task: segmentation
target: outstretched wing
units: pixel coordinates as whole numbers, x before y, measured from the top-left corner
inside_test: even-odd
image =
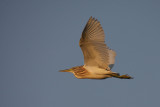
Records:
[[[97,19],[90,17],[90,18],[87,23],[82,33],[81,40],[80,38],[79,44],[82,50],[84,57],[84,65],[87,66],[97,66],[104,69],[107,69],[110,63],[111,62],[112,62],[109,58],[110,53],[108,48],[106,44],[105,43],[105,36],[104,32],[100,23]]]

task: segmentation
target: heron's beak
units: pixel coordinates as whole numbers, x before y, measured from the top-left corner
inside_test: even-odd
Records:
[[[71,72],[71,70],[69,69],[65,69],[67,70],[61,70],[58,72]]]

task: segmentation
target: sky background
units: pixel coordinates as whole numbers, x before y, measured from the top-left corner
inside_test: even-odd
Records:
[[[160,65],[160,0],[1,0],[0,3],[0,107],[157,107],[160,103],[160,73],[159,69]],[[83,56],[78,44],[82,31],[90,16],[97,18],[100,21],[106,35],[105,39],[108,46],[117,52],[115,67],[112,70],[121,74],[129,74],[135,78],[131,80],[124,80],[113,78],[102,80],[77,79],[70,73],[62,73],[57,71],[65,69],[75,66],[83,65]]]

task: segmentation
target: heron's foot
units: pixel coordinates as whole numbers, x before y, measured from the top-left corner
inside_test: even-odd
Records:
[[[122,75],[117,78],[124,79],[133,79],[133,77],[132,77],[127,74],[126,75]]]

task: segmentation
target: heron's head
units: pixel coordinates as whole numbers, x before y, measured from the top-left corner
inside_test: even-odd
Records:
[[[81,66],[75,66],[77,67],[73,67],[69,69],[61,70],[58,72],[70,72],[74,74],[84,71],[84,68]]]
[[[81,79],[81,78],[85,78],[85,75],[88,75],[88,71],[87,73],[84,68],[82,67],[84,66],[75,66],[77,67],[73,67],[69,69],[63,70],[58,71],[61,72],[69,72],[73,73],[75,77]]]

